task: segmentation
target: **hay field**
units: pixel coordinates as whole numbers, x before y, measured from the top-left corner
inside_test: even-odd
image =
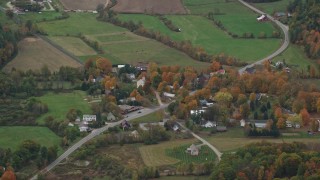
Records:
[[[33,70],[37,70],[41,69],[46,64],[51,71],[57,71],[62,66],[79,67],[83,66],[81,64],[49,44],[43,40],[39,38],[31,38],[26,38],[19,42],[18,47],[18,55],[10,62],[3,68],[3,71],[10,72],[12,68],[18,69],[19,70],[26,71],[30,69]]]

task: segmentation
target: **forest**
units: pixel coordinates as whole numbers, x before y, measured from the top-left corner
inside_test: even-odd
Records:
[[[320,153],[310,150],[305,144],[299,143],[285,144],[287,143],[278,144],[274,144],[266,142],[259,142],[261,143],[250,144],[245,147],[240,149],[234,153],[224,154],[221,161],[211,175],[211,179],[269,179],[280,178],[303,179],[319,179],[320,177],[319,173],[320,161]]]
[[[320,56],[320,34],[319,32],[320,28],[320,24],[319,20],[320,16],[319,11],[320,13],[320,1],[316,0],[308,0],[306,1],[296,0],[290,3],[288,7],[288,11],[292,14],[292,18],[289,23],[290,35],[292,42],[304,46],[304,49],[307,56],[313,59],[318,59]]]

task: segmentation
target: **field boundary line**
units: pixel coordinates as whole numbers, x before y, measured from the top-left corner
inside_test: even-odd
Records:
[[[112,41],[101,43],[99,44],[104,45],[109,45],[116,44],[127,43],[142,42],[147,41],[151,41],[149,40],[124,40],[120,41]]]
[[[37,34],[33,34],[37,37],[40,38],[54,47],[63,53],[68,56],[82,65],[83,65],[83,62],[77,57],[73,54],[63,48],[59,45],[48,38],[42,35]]]

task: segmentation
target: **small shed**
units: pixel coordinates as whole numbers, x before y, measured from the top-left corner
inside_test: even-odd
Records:
[[[217,126],[216,122],[207,121],[206,123],[202,125],[203,127],[208,128],[216,127]]]

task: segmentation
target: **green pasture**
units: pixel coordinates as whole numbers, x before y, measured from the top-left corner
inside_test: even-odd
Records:
[[[53,37],[48,37],[52,40],[68,51],[77,56],[92,55],[98,54],[96,52],[96,51],[89,46],[83,41],[79,38],[73,37],[60,36],[57,36]]]
[[[59,137],[46,127],[42,127],[22,126],[7,126],[5,127],[0,127],[0,147],[3,148],[9,148],[13,150],[17,150],[22,141],[28,140],[32,140],[44,146],[50,147],[51,146],[55,145],[59,146],[60,144],[61,138]]]
[[[167,155],[174,158],[178,159],[181,161],[178,163],[202,163],[207,161],[208,162],[215,160],[216,156],[214,152],[207,146],[201,146],[199,151],[199,155],[195,156],[191,155],[190,154],[186,152],[187,148],[191,146],[189,145],[184,145],[182,146],[176,147],[171,149],[167,149],[166,152]]]
[[[79,109],[84,114],[89,114],[92,112],[90,108],[90,105],[84,100],[85,96],[85,92],[81,91],[75,91],[71,93],[57,93],[59,94],[52,93],[48,93],[43,96],[37,98],[41,101],[47,104],[49,109],[48,113],[45,114],[41,116],[36,121],[40,124],[44,124],[45,122],[45,118],[49,116],[51,116],[58,120],[62,121],[66,119],[66,115],[69,110],[70,109],[74,108],[75,109]]]
[[[278,1],[266,3],[254,3],[250,4],[252,5],[267,13],[271,15],[275,13],[276,12],[286,12],[287,10],[287,6],[290,5],[288,4],[294,0],[280,0]]]
[[[137,118],[131,121],[131,122],[136,123],[146,123],[159,122],[164,118],[161,118],[162,114],[161,116],[161,111],[156,111],[158,112],[151,113],[147,115]]]
[[[18,17],[24,21],[30,20],[34,22],[38,22],[50,20],[55,20],[57,18],[62,16],[61,12],[51,11],[45,11],[40,13],[36,12],[28,12],[24,14],[18,15]]]
[[[176,26],[182,29],[180,33],[170,31],[167,27],[160,22],[157,18],[152,16],[144,15],[120,14],[119,18],[127,21],[131,20],[137,23],[140,21],[147,29],[151,29],[155,31],[159,31],[164,34],[169,36],[173,39],[179,41],[190,41],[196,46],[202,47],[210,54],[218,55],[223,53],[227,55],[233,56],[239,58],[243,61],[249,62],[253,62],[257,60],[265,57],[274,51],[279,47],[281,43],[279,39],[236,39],[231,37],[224,32],[218,28],[209,20],[204,17],[191,15],[167,16]]]
[[[116,32],[122,32],[126,31],[126,29],[119,27],[113,25],[108,23],[102,22],[96,20],[96,14],[88,13],[69,13],[70,17],[66,19],[61,20],[44,22],[38,23],[38,26],[46,32],[51,36],[61,36],[69,34],[70,35],[77,35],[81,33],[85,35],[98,34],[102,34]]]
[[[207,16],[208,13],[211,12],[215,13],[214,18],[221,21],[225,28],[229,31],[240,36],[244,33],[248,32],[253,33],[257,38],[260,32],[265,32],[267,36],[271,36],[273,31],[276,30],[270,22],[264,22],[262,23],[257,21],[256,18],[260,15],[255,13],[248,8],[244,6],[236,0],[200,0],[202,1],[196,0],[183,0],[184,5],[190,10],[191,14],[198,14]]]
[[[304,52],[303,47],[297,45],[291,44],[290,44],[288,48],[281,54],[273,59],[274,62],[286,60],[284,61],[291,67],[296,68],[300,70],[307,70],[308,65],[313,66],[317,69],[317,66],[316,61],[309,58],[308,58]]]

